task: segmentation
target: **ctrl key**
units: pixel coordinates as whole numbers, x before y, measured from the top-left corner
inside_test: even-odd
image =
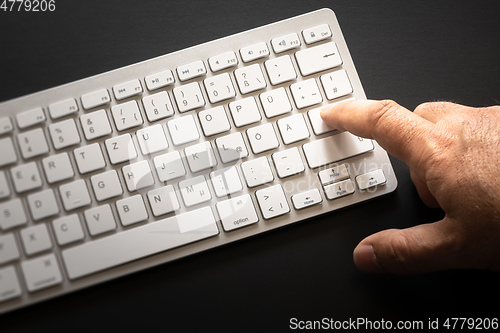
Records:
[[[7,300],[21,296],[22,292],[21,286],[20,286],[17,274],[15,270],[14,266],[7,266],[7,267],[0,269],[0,302],[7,301]]]

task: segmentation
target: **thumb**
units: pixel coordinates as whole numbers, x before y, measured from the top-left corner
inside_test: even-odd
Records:
[[[462,243],[456,239],[457,231],[452,229],[451,221],[446,217],[441,221],[400,230],[396,229],[385,230],[367,237],[356,247],[353,254],[354,262],[360,270],[371,273],[388,273],[406,275],[460,267],[464,265],[460,260],[458,246]]]

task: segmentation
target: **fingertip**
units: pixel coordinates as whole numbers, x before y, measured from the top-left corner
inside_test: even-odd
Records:
[[[369,244],[365,244],[361,243],[354,250],[353,255],[353,259],[356,266],[362,271],[368,273],[383,273],[384,271],[378,262],[373,249],[373,246]]]

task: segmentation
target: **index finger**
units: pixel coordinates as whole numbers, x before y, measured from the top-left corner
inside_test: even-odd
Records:
[[[321,113],[322,119],[329,125],[340,130],[345,130],[362,137],[374,139],[387,151],[398,158],[409,164],[414,156],[421,156],[422,150],[428,143],[429,135],[431,131],[432,123],[408,110],[391,100],[384,100],[380,101],[370,100],[351,100],[345,102],[337,103],[323,107]]]

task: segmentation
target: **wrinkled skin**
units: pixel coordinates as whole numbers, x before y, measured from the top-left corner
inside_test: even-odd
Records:
[[[409,165],[412,180],[423,202],[430,207],[441,207],[446,214],[443,220],[400,230],[394,229],[381,231],[362,240],[354,251],[354,263],[363,271],[377,273],[411,274],[448,269],[465,268],[487,269],[500,271],[500,106],[474,108],[446,102],[426,103],[418,106],[413,113],[391,100],[378,101],[348,101],[324,107],[321,114],[324,121],[331,126],[367,138],[373,138],[390,153]]]

